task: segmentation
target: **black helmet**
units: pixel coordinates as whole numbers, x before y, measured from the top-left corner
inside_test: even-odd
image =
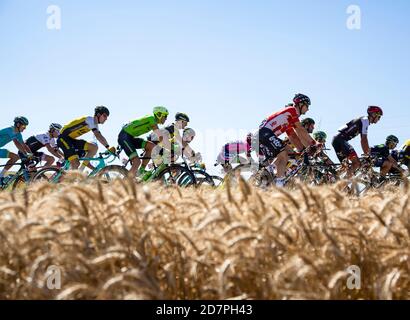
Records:
[[[299,93],[297,94],[296,94],[293,100],[294,104],[303,103],[307,103],[305,104],[311,105],[311,101],[309,97],[303,94]]]
[[[100,114],[106,114],[108,117],[110,114],[110,112],[108,108],[104,106],[97,106],[95,109],[95,115]]]
[[[26,126],[29,125],[29,122],[27,118],[23,116],[19,116],[14,119],[14,123],[15,125],[19,123]]]
[[[399,143],[399,139],[395,136],[393,135],[389,135],[386,139],[386,141],[387,143],[392,142],[396,143],[397,144]]]
[[[177,114],[176,112],[175,119],[177,121],[182,120],[187,122],[191,121],[190,120],[187,114],[178,112]]]
[[[313,124],[314,126],[315,122],[312,118],[306,118],[304,119],[303,119],[301,123],[303,126],[307,125],[311,125]]]

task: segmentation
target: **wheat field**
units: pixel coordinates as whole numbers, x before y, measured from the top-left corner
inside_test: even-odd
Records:
[[[410,299],[410,239],[409,188],[378,191],[360,198],[348,197],[340,191],[342,186],[312,188],[300,185],[293,191],[282,189],[261,190],[252,188],[243,181],[236,187],[191,189],[163,188],[156,184],[141,186],[128,179],[107,184],[97,181],[67,182],[61,185],[37,184],[17,193],[0,192],[0,299]],[[351,264],[360,267],[360,289],[348,288],[347,283],[351,275],[346,271]],[[56,266],[61,272],[61,287],[49,288],[50,266]]]

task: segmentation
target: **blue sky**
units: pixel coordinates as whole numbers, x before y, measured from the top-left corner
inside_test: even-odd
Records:
[[[112,110],[111,119],[100,129],[111,144],[115,144],[122,124],[149,113],[154,105],[165,105],[173,113],[181,111],[190,114],[192,127],[200,133],[194,147],[204,153],[209,166],[222,144],[238,133],[255,129],[264,118],[288,103],[296,92],[304,92],[312,98],[312,106],[309,114],[330,137],[346,122],[365,113],[367,106],[375,104],[383,107],[386,116],[378,124],[370,128],[369,139],[371,144],[382,143],[387,135],[396,134],[402,141],[410,137],[408,120],[410,115],[407,99],[410,89],[410,40],[410,2],[406,0],[339,1],[305,0],[275,1],[215,0],[201,1],[55,0],[0,0],[0,102],[2,114],[0,128],[10,125],[16,114],[26,115],[32,122],[24,136],[44,131],[50,122],[66,123],[79,116],[92,114],[94,106],[104,104]],[[346,27],[347,7],[352,4],[360,5],[363,23],[360,30],[350,30]],[[59,5],[62,15],[62,29],[58,31],[46,29],[48,5]]]

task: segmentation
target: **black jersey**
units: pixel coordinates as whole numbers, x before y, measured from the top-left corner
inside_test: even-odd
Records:
[[[384,144],[380,144],[380,145],[375,146],[371,148],[371,155],[375,157],[387,158],[390,154],[390,151],[388,147]]]
[[[369,123],[369,119],[366,117],[362,117],[353,120],[349,122],[343,127],[338,130],[339,132],[338,136],[339,136],[345,140],[348,141],[354,138],[359,134],[363,135],[367,135],[368,131]]]

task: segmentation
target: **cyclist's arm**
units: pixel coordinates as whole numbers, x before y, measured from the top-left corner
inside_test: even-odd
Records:
[[[183,145],[183,143],[182,138],[179,131],[180,130],[174,129],[174,137],[177,143],[181,145],[182,147]]]
[[[294,126],[295,126],[295,131],[297,135],[304,147],[308,147],[316,144],[315,142],[304,127],[302,125],[300,122],[296,122]]]
[[[196,154],[194,150],[188,145],[190,144],[184,143],[183,144],[183,153],[187,158],[191,160],[191,159],[195,157]]]
[[[16,139],[13,140],[13,141],[15,145],[19,151],[25,154],[30,153],[31,153],[31,151],[29,147],[24,143],[21,142]]]
[[[370,149],[367,136],[366,134],[362,134],[361,137],[361,143],[362,149],[365,155],[370,155]]]
[[[390,154],[387,159],[393,164],[392,167],[400,171],[401,172],[403,172],[404,171],[397,162]]]
[[[295,131],[295,130],[292,129],[287,132],[287,133],[290,143],[294,145],[298,151],[301,151],[303,149],[303,145],[301,141],[297,135]]]
[[[56,157],[60,159],[64,157],[62,152],[57,149],[52,147],[50,144],[46,144],[46,147],[49,152]]]
[[[109,145],[106,139],[101,133],[99,130],[93,130],[93,132],[97,140],[104,146],[108,149],[109,149]]]
[[[154,127],[153,125],[153,131],[158,137],[160,142],[164,148],[165,149],[170,151],[171,149],[170,135],[169,135],[168,131],[165,130],[165,131],[160,130],[156,124]]]

